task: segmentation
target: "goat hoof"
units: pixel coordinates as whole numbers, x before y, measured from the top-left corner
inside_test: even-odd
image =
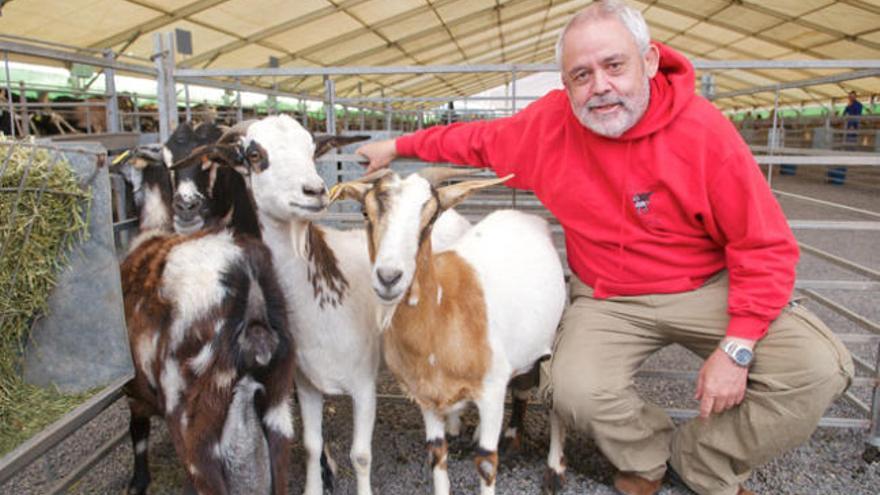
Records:
[[[555,495],[561,491],[563,487],[565,479],[564,474],[560,474],[548,467],[545,471],[543,478],[541,493],[543,495]]]
[[[150,483],[150,479],[149,476],[142,478],[136,476],[131,479],[128,485],[126,493],[128,495],[145,495],[147,492],[147,488]]]
[[[334,483],[336,475],[336,464],[332,457],[330,456],[326,446],[322,452],[320,460],[323,489],[325,493],[333,493],[334,489]]]
[[[506,459],[518,457],[524,453],[524,448],[522,439],[522,435],[518,432],[510,436],[505,434],[500,440],[498,450],[502,458]]]

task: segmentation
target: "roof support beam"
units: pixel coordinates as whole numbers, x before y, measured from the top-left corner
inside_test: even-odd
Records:
[[[714,100],[738,96],[750,95],[763,92],[780,90],[784,89],[801,88],[825,84],[829,84],[858,79],[880,76],[880,69],[865,70],[811,79],[750,88],[722,93],[717,94],[713,99]]]
[[[172,23],[203,11],[225,2],[229,0],[198,0],[179,9],[171,12],[164,13],[160,16],[96,42],[90,45],[89,48],[111,48],[117,44],[126,42],[131,43],[143,34],[163,27]],[[132,0],[126,0],[132,3],[144,7],[156,10],[156,7]]]
[[[181,67],[193,67],[204,61],[215,59],[222,55],[273,36],[296,28],[330,15],[358,5],[369,0],[348,0],[338,5],[323,8],[305,15],[265,29],[246,37],[194,56],[178,64]]]

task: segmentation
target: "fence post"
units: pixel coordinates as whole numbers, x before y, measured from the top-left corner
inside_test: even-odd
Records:
[[[105,107],[107,126],[106,132],[117,133],[121,131],[119,106],[118,101],[118,97],[115,85],[115,70],[111,67],[104,67],[105,85],[105,95],[107,102]],[[104,58],[109,62],[115,61],[114,52],[110,49],[104,49]]]
[[[192,122],[192,116],[191,103],[189,89],[189,83],[184,84],[185,106],[185,120],[188,124]]]
[[[168,138],[178,122],[176,94],[173,71],[174,67],[173,33],[167,33],[167,37],[163,37],[163,33],[154,33],[154,58],[157,70],[157,92],[159,119],[159,134],[160,142],[165,142]]]
[[[19,96],[19,100],[21,107],[21,126],[22,136],[25,137],[29,136],[30,132],[29,126],[30,122],[26,94],[26,87],[24,81],[19,81],[19,88],[20,92]]]
[[[16,127],[14,105],[11,92],[11,80],[9,66],[9,57],[8,51],[4,51],[4,61],[6,81],[6,97],[9,110],[9,119],[11,136],[14,140],[16,136]]]
[[[336,129],[335,98],[335,84],[333,80],[329,78],[326,74],[324,77],[325,93],[325,100],[324,104],[326,123],[326,130],[327,134],[336,135]]]
[[[243,109],[241,97],[241,83],[240,79],[236,79],[236,87],[237,85],[236,94],[236,114],[237,122],[241,122],[244,120],[243,113]]]
[[[872,396],[871,419],[871,428],[866,443],[864,458],[867,462],[873,462],[880,461],[880,344],[878,344],[878,349],[877,358],[875,364],[875,381]]]

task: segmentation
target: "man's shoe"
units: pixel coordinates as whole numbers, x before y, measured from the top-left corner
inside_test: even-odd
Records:
[[[755,492],[749,490],[741,486],[740,485],[737,495],[756,495]]]
[[[659,491],[662,485],[662,478],[654,481],[648,480],[633,473],[621,472],[617,472],[614,477],[613,481],[613,485],[617,492],[623,495],[654,495]]]

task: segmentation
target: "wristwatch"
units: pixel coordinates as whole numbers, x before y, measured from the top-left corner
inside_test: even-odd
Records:
[[[723,343],[720,347],[733,361],[737,365],[743,367],[749,367],[754,357],[753,351],[748,347],[741,344],[735,341],[730,340]]]

